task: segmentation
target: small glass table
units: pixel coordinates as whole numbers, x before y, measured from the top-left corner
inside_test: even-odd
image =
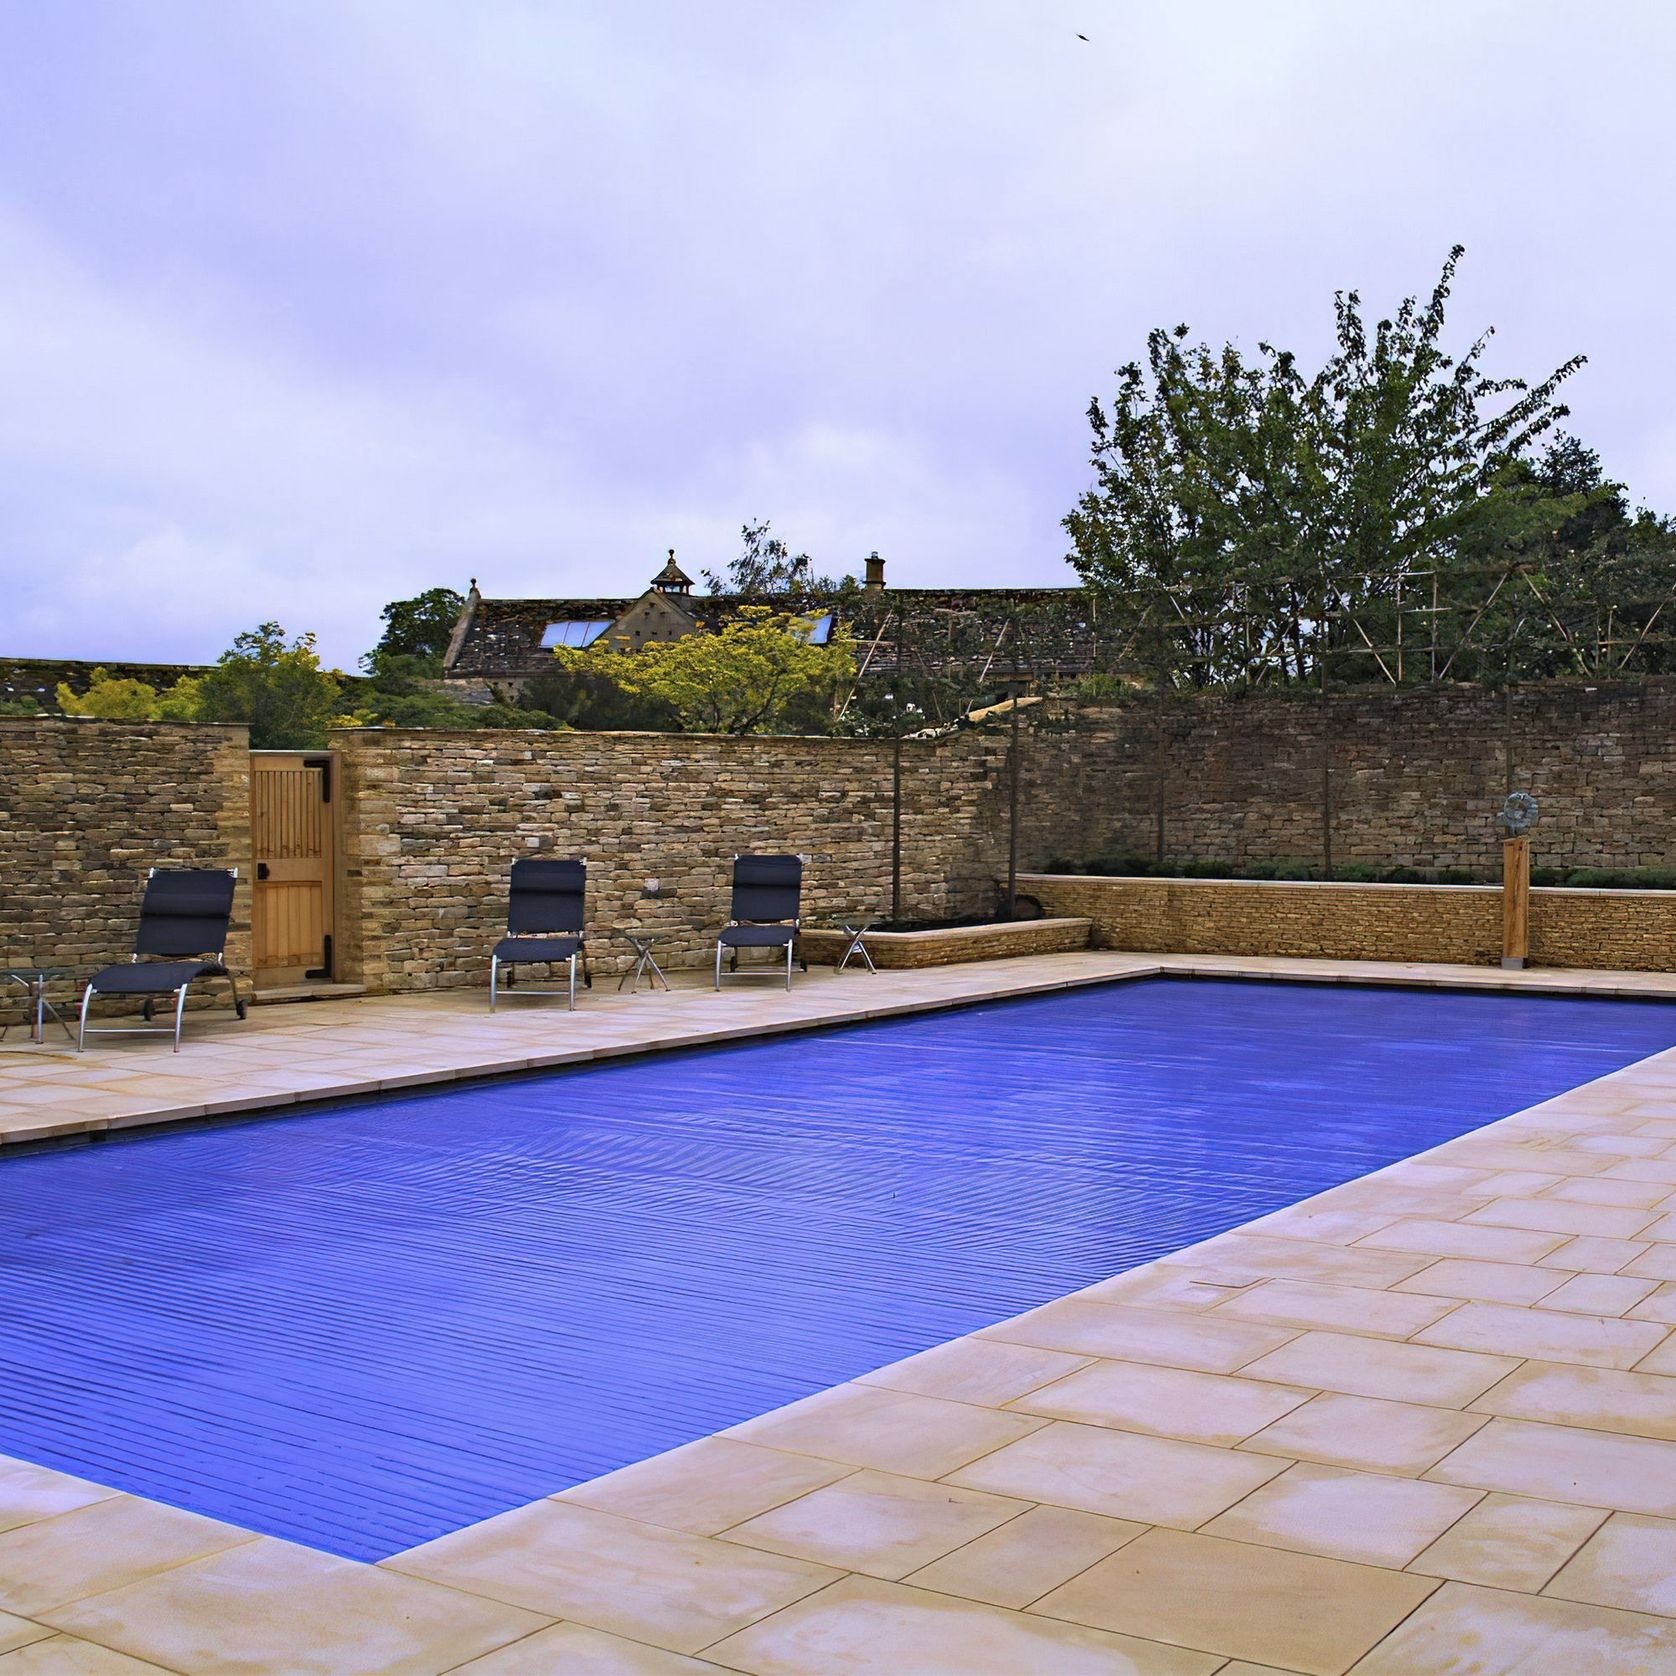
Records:
[[[44,965],[26,959],[0,964],[0,979],[8,986],[20,987],[26,992],[29,1017],[30,1041],[38,1045],[44,1043],[44,1021],[49,1017],[58,1022],[69,1039],[75,1039],[70,1027],[47,997],[48,986],[54,982],[73,977],[73,968]],[[0,1040],[10,1030],[11,1024],[0,1026]]]
[[[631,993],[637,993],[642,974],[646,976],[649,984],[654,990],[659,983],[667,991],[670,987],[664,973],[655,958],[655,945],[669,934],[660,932],[625,932],[619,933],[631,946],[637,957],[634,967],[619,980],[619,993],[628,986]]]

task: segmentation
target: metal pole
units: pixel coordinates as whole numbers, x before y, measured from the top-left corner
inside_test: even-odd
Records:
[[[903,740],[899,734],[893,741],[892,786],[893,806],[892,825],[891,896],[891,918],[899,923],[902,918],[902,774]]]
[[[1019,778],[1020,770],[1019,695],[1015,687],[1012,697],[1009,751],[1009,846],[1007,887],[1005,906],[1005,918],[1011,920],[1015,915],[1018,847]]]
[[[1162,868],[1166,851],[1166,813],[1167,745],[1165,733],[1165,694],[1169,684],[1168,645],[1160,627],[1154,673],[1156,686],[1154,698],[1155,808],[1155,860]]]
[[[1504,690],[1504,735],[1505,791],[1510,794],[1514,788],[1515,762],[1513,687],[1510,658]]]
[[[1155,736],[1155,858],[1161,866],[1165,860],[1166,846],[1166,815],[1167,749],[1164,724],[1165,720],[1163,692],[1161,688],[1155,698],[1154,730]]]
[[[1328,615],[1329,601],[1324,594],[1322,605],[1322,639],[1320,657],[1321,748],[1321,800],[1323,875],[1329,881],[1333,875],[1332,830],[1331,735],[1328,701],[1328,651],[1330,644]]]

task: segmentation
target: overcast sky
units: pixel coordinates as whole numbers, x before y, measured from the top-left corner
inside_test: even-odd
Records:
[[[1591,362],[1570,387],[1573,425],[1642,502],[1676,510],[1676,256],[1670,104],[1676,8],[1661,1],[900,0],[0,0],[0,654],[207,660],[259,619],[317,631],[327,660],[352,667],[388,599],[474,576],[493,595],[637,592],[673,544],[689,572],[726,563],[743,520],[763,518],[828,569],[854,568],[876,547],[898,585],[1069,582],[1059,521],[1088,478],[1085,406],[1157,323],[1320,351],[1337,286],[1360,286],[1371,310],[1430,284],[1451,241],[1469,246],[1452,316],[1458,341],[1494,324],[1491,370],[1539,376],[1578,350]]]

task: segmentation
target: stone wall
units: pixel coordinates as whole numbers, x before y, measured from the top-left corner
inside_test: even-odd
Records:
[[[1496,875],[1500,840],[1490,817],[1511,778],[1542,801],[1533,846],[1537,866],[1676,866],[1676,682],[1555,685],[1499,695],[1468,687],[1318,696],[1177,697],[1032,718],[1022,731],[1020,864],[1027,869],[1117,850],[1148,854],[1162,786],[1169,857],[1235,864],[1260,858],[1321,858],[1324,763],[1329,769],[1334,862],[1470,867]],[[342,824],[336,975],[378,991],[477,983],[504,921],[506,869],[520,854],[587,855],[600,971],[618,970],[626,950],[603,934],[631,923],[663,933],[670,964],[701,964],[727,907],[728,862],[737,849],[810,853],[808,916],[882,915],[890,910],[892,743],[880,741],[621,734],[354,730],[336,734]],[[242,867],[234,956],[248,956],[248,765],[243,728],[0,717],[0,950],[49,952],[83,971],[127,953],[142,868],[157,861]],[[1495,960],[1500,950],[1494,898],[1411,887],[1380,896],[1158,881],[1127,885],[1123,937],[1136,947],[1242,947],[1249,952],[1408,951],[1416,958]],[[1008,727],[1001,725],[903,745],[903,913],[936,919],[992,909],[1007,866]],[[1533,911],[1533,960],[1666,969],[1673,895],[1539,891]],[[643,900],[642,880],[658,877],[663,899]],[[1088,907],[1047,901],[1050,911],[1088,914]]]
[[[965,926],[913,932],[881,932],[868,935],[865,945],[876,967],[881,970],[915,969],[985,960],[1072,951],[1089,947],[1092,927],[1090,920],[1053,918],[985,926]],[[810,965],[835,965],[842,959],[851,939],[841,930],[812,929],[800,939],[801,953]],[[845,970],[862,969],[862,962],[855,956]]]
[[[1501,892],[1492,886],[1367,885],[1030,875],[1021,883],[1050,913],[1091,917],[1096,946],[1142,952],[1498,964],[1501,956]],[[1676,971],[1676,892],[1536,889],[1531,897],[1529,964],[1579,968]]]
[[[229,958],[239,971],[249,971],[250,859],[248,731],[242,726],[166,723],[148,724],[45,717],[0,720],[0,952],[74,968],[80,978],[131,953],[145,871],[149,866],[235,866],[241,869]]]
[[[1533,891],[1529,935],[1529,964],[1539,966],[1665,971],[1676,971],[1676,893],[1539,888]]]
[[[338,975],[380,992],[484,983],[489,950],[504,931],[508,869],[521,855],[580,855],[589,861],[589,907],[595,970],[616,973],[632,958],[614,930],[639,928],[660,933],[659,963],[679,966],[705,963],[727,912],[731,857],[738,851],[790,851],[812,856],[805,878],[805,917],[888,913],[891,902],[892,746],[889,742],[632,734],[366,730],[339,733],[343,814]],[[970,734],[903,745],[903,910],[913,916],[946,917],[993,907],[1006,853],[997,822],[1004,800],[1004,741]],[[647,878],[660,881],[661,899],[641,895]]]
[[[1510,695],[1467,685],[1416,689],[1345,689],[1319,694],[1170,695],[1050,720],[1033,731],[1025,780],[1025,857],[1033,864],[1111,854],[1154,855],[1161,792],[1166,858],[1241,865],[1258,859],[1322,862],[1329,827],[1333,863],[1471,868],[1487,879],[1499,876],[1499,838],[1492,816],[1510,787],[1531,790],[1543,809],[1532,843],[1540,867],[1669,867],[1676,863],[1676,681],[1632,684],[1566,682],[1515,688]]]

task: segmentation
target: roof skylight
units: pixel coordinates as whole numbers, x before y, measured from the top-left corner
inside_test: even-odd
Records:
[[[549,623],[539,643],[544,650],[562,647],[580,649],[589,645],[612,625],[609,619],[578,619],[558,621]]]

